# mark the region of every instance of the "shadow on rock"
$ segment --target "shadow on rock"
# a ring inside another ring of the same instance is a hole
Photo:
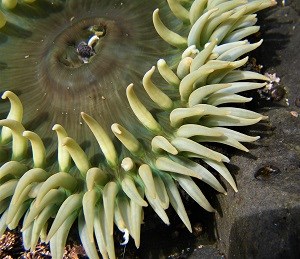
[[[241,218],[233,224],[230,234],[230,240],[231,240],[228,254],[228,258],[273,258],[271,259],[280,258],[300,258],[300,224],[299,220],[300,216],[300,207],[291,210],[285,209],[271,210]]]

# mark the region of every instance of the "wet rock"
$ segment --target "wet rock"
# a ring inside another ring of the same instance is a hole
[[[198,258],[207,259],[225,259],[225,256],[219,252],[215,246],[211,245],[209,246],[200,246],[196,249],[194,251],[188,258],[189,259],[200,259]]]
[[[231,241],[228,250],[228,258],[299,258],[300,254],[299,251],[300,235],[299,237],[300,226],[298,222],[300,217],[300,208],[296,208],[291,210],[287,209],[283,209],[267,210],[257,214],[245,216],[240,218],[232,225],[229,237]]]
[[[300,107],[300,98],[296,98],[295,101],[295,105],[298,107]]]

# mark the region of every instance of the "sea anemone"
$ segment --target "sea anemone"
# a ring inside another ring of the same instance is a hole
[[[242,70],[248,59],[242,56],[259,46],[263,42],[251,43],[243,39],[259,30],[255,12],[275,4],[275,0],[133,0],[129,1],[111,0],[57,0],[53,1],[39,0],[2,0],[0,15],[0,88],[3,92],[0,113],[1,138],[0,143],[0,236],[8,228],[15,229],[21,220],[24,248],[33,250],[39,239],[50,243],[52,258],[61,258],[70,228],[77,218],[79,235],[89,258],[98,258],[97,247],[104,258],[115,258],[113,233],[115,224],[124,234],[124,244],[132,237],[138,249],[140,242],[140,234],[143,217],[143,207],[150,205],[165,224],[171,224],[165,210],[171,205],[190,232],[191,225],[179,191],[180,187],[201,206],[208,211],[215,211],[192,178],[198,178],[219,192],[226,193],[224,188],[210,170],[216,171],[237,191],[236,183],[224,164],[230,162],[226,156],[208,147],[207,142],[226,144],[244,151],[249,151],[241,142],[251,142],[259,139],[231,129],[237,126],[254,125],[266,116],[232,105],[252,101],[238,93],[263,87],[268,78],[258,73]]]

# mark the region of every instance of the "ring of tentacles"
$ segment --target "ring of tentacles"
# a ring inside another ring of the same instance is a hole
[[[259,31],[255,12],[275,4],[275,0],[154,0],[148,1],[68,0],[64,1],[2,0],[0,15],[0,88],[3,94],[0,106],[1,128],[0,155],[0,236],[6,228],[13,229],[21,224],[25,249],[34,249],[39,239],[49,242],[53,258],[62,258],[65,244],[71,226],[77,219],[79,235],[89,258],[98,258],[97,248],[104,258],[115,258],[113,233],[115,225],[123,232],[126,244],[130,236],[139,248],[141,226],[143,219],[143,207],[150,206],[165,224],[171,224],[165,211],[171,205],[190,232],[192,228],[179,191],[180,187],[201,206],[209,212],[214,210],[192,178],[200,179],[221,193],[227,192],[209,169],[217,172],[237,191],[235,182],[224,164],[230,162],[226,156],[207,147],[206,142],[220,143],[248,151],[241,142],[252,142],[259,138],[237,132],[233,127],[253,125],[266,116],[233,105],[252,101],[238,93],[263,87],[268,78],[255,72],[246,71],[242,68],[247,62],[245,54],[259,46],[263,42],[251,43],[244,38]],[[194,158],[200,159],[202,163],[195,163]]]

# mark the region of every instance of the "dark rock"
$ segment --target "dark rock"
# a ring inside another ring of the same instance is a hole
[[[215,246],[211,245],[209,246],[200,246],[196,249],[194,251],[188,258],[191,259],[200,259],[198,258],[207,259],[225,259],[225,256],[220,253]]]
[[[299,237],[300,225],[298,222],[300,217],[300,208],[285,209],[281,209],[273,210],[269,210],[239,218],[232,226],[229,236],[230,240],[230,244],[228,250],[228,258],[300,258],[300,253],[299,247],[300,241],[300,235]]]
[[[295,105],[298,107],[300,107],[300,98],[296,98],[295,101]]]

